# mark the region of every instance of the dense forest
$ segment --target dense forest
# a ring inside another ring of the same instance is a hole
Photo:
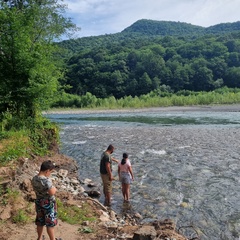
[[[158,89],[165,89],[166,91],[175,93],[181,91],[212,91],[221,87],[240,88],[240,22],[230,23],[224,23],[206,28],[185,23],[177,22],[145,20],[140,20],[117,34],[111,34],[94,37],[87,37],[59,42],[58,45],[64,49],[59,57],[65,59],[66,69],[65,76],[61,79],[61,84],[66,86],[66,91],[71,94],[75,94],[80,96],[90,93],[99,98],[105,98],[113,96],[117,99],[127,96],[139,96]]]

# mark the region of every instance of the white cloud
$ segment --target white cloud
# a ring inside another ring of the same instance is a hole
[[[79,36],[94,36],[104,34],[116,33],[121,31],[138,20],[143,19],[174,21],[186,22],[192,24],[206,27],[220,23],[240,21],[239,12],[240,6],[240,0],[65,0],[65,2],[69,8],[68,14],[78,26],[82,29],[79,34]]]

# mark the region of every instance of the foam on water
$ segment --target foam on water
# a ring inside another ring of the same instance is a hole
[[[75,141],[73,142],[72,143],[72,144],[77,145],[81,144],[80,145],[87,143],[86,142],[88,141]]]
[[[145,155],[143,154],[148,153],[158,155],[165,155],[166,153],[166,151],[164,150],[160,150],[149,149],[141,151],[141,154]]]

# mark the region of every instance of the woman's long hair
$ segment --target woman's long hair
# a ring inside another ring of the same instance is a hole
[[[127,157],[128,159],[128,154],[127,153],[123,153],[123,159],[121,161],[121,165],[124,165],[126,162]]]

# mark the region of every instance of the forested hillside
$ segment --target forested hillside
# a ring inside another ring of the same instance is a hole
[[[171,92],[177,92],[182,90],[199,91],[210,91],[225,86],[232,88],[240,88],[240,22],[220,24],[206,28],[178,22],[173,22],[144,20],[140,20],[124,30],[120,33],[93,37],[86,37],[62,42],[58,44],[65,49],[61,56],[65,58],[67,69],[64,81],[61,83],[71,86],[67,91],[72,94],[83,95],[89,92],[97,97],[102,98],[112,96],[119,98],[126,96],[139,96],[160,88],[163,88]]]

